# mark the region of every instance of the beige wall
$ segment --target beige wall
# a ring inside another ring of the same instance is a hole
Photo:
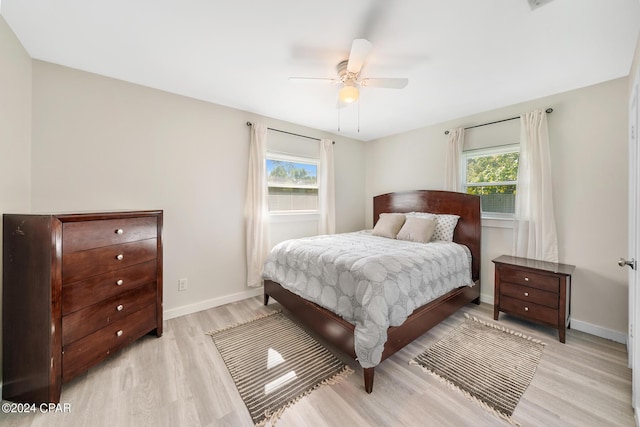
[[[30,201],[30,179],[31,99],[31,59],[2,17],[0,15],[0,213],[14,212],[28,210]],[[2,296],[0,292],[0,320],[2,312]],[[0,252],[2,245],[2,230],[0,226]],[[0,262],[0,277],[2,277],[2,266]],[[0,349],[2,340],[0,335]]]
[[[445,130],[454,127],[464,127],[515,116],[535,108],[554,107],[554,112],[548,116],[552,159],[555,213],[558,231],[560,261],[576,265],[572,301],[573,327],[623,340],[627,329],[627,272],[616,265],[616,260],[627,253],[627,112],[628,85],[626,77],[593,86],[459,119],[371,142],[367,147],[366,201],[377,194],[393,191],[421,188],[428,189],[442,189],[444,182],[444,164],[446,141]],[[503,253],[511,253],[513,235],[508,223],[494,221],[491,226],[483,226],[482,259],[482,292],[484,301],[493,302],[493,266],[490,260]],[[496,138],[511,131],[509,126],[495,125]],[[371,224],[371,207],[367,205],[366,221]],[[468,130],[471,139],[475,130]]]
[[[32,70],[31,59],[2,17],[0,15],[0,207],[2,212],[21,210],[29,207],[30,193],[30,150],[31,128],[31,76]]]
[[[33,61],[32,207],[34,211],[128,209],[164,209],[164,293],[165,309],[171,317],[251,295],[245,284],[244,204],[248,160],[249,130],[245,122],[263,120],[269,126],[316,137],[329,137],[336,140],[337,220],[338,232],[363,228],[364,202],[364,143],[236,110],[40,61]],[[177,292],[178,278],[188,278],[189,288],[186,292]]]

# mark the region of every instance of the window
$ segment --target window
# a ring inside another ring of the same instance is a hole
[[[516,195],[519,153],[519,145],[504,146],[480,149],[463,152],[462,157],[462,191],[468,194],[481,195],[481,209],[483,217],[506,218],[512,218],[515,211],[515,199]]]
[[[308,212],[318,213],[318,190],[317,173],[319,160],[311,158],[272,153],[267,153],[266,167],[268,179],[268,203],[270,212]]]

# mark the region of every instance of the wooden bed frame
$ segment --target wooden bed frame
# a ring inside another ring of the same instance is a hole
[[[477,196],[454,192],[423,190],[389,193],[374,197],[374,226],[380,214],[388,212],[405,213],[414,211],[418,212],[447,213],[460,215],[454,234],[454,241],[469,247],[472,255],[472,278],[477,285],[471,287],[465,286],[458,288],[415,310],[402,325],[388,328],[388,339],[384,347],[381,362],[470,302],[480,303],[480,253],[481,243],[480,198]],[[354,326],[337,315],[289,291],[276,282],[265,280],[264,287],[264,305],[272,297],[304,324],[333,345],[355,359],[354,338]],[[364,368],[364,381],[366,393],[371,393],[373,389],[374,368]]]

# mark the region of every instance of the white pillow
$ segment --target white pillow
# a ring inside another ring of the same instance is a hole
[[[387,213],[383,213],[379,215],[379,219],[374,228],[372,234],[376,236],[385,237],[395,239],[398,233],[402,227],[404,223],[406,218],[404,214]]]
[[[458,215],[448,214],[437,214],[422,212],[411,212],[406,214],[407,216],[428,217],[437,217],[437,222],[431,241],[443,241],[452,242],[455,228],[460,217]]]
[[[437,224],[434,232],[432,237],[432,241],[442,241],[453,242],[453,235],[458,221],[460,217],[458,215],[446,214],[437,214]]]
[[[434,217],[407,216],[404,224],[397,235],[397,239],[421,243],[428,243],[431,239],[437,224],[437,219],[434,214]]]

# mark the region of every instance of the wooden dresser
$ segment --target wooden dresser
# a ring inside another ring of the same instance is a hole
[[[556,328],[559,332],[559,341],[564,343],[566,328],[570,326],[570,300],[571,278],[575,266],[565,264],[541,261],[503,255],[493,260],[495,267],[494,320],[498,320],[500,311],[514,315],[540,324]]]
[[[37,215],[3,214],[3,398],[10,401],[36,403],[59,402],[62,383],[67,382],[113,353],[150,332],[162,336],[162,211],[122,212]]]

